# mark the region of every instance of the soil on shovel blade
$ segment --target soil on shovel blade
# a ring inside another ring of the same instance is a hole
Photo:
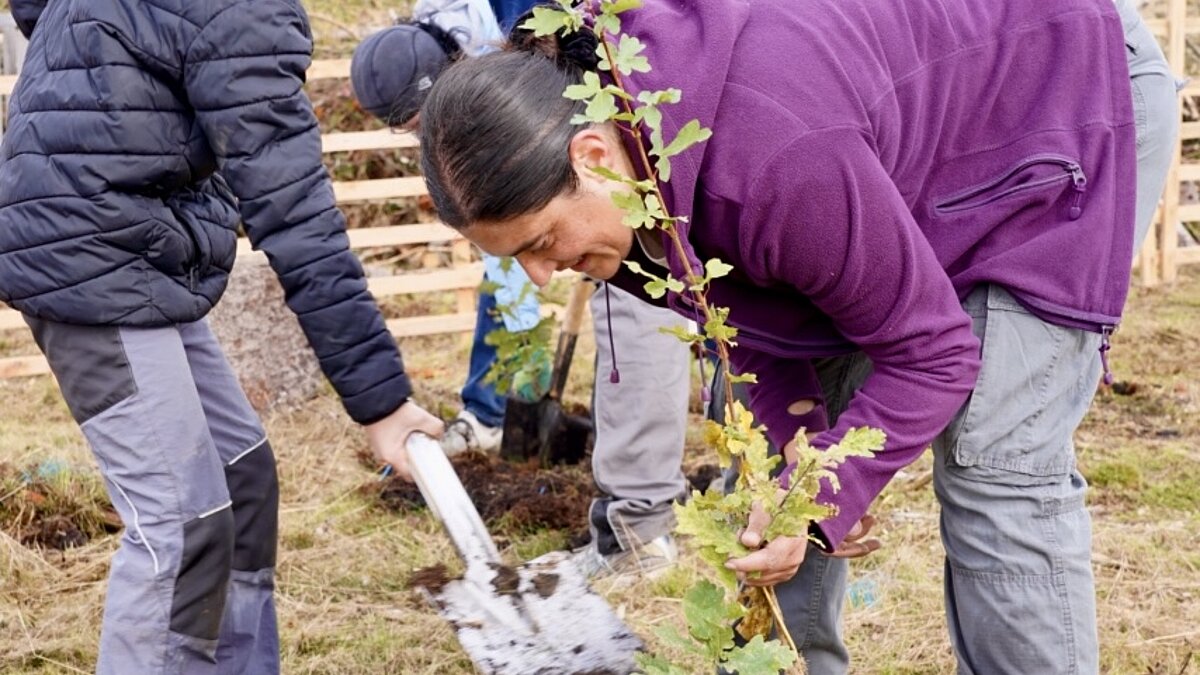
[[[510,463],[493,456],[480,453],[465,453],[451,458],[451,462],[469,496],[494,535],[511,535],[548,529],[570,531],[572,546],[588,542],[587,516],[591,501],[598,494],[587,465],[565,466],[543,469],[533,462],[524,464]],[[403,512],[424,507],[424,502],[415,484],[393,477],[385,481],[364,486],[363,492],[374,493],[386,508]]]

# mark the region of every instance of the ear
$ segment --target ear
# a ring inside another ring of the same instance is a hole
[[[622,175],[630,175],[624,147],[622,146],[619,138],[608,125],[586,127],[575,134],[569,144],[569,149],[572,165],[581,182],[596,181],[602,183],[609,181],[591,169],[601,167]]]

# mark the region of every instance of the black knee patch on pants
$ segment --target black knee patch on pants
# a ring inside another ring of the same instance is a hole
[[[262,445],[225,467],[226,480],[232,503],[235,533],[234,542],[233,569],[240,571],[256,571],[275,566],[277,545],[279,489],[274,455],[269,443],[264,441]]]
[[[183,525],[183,550],[171,610],[170,628],[173,632],[191,637],[208,640],[217,640],[225,604],[234,545],[234,518],[230,509],[226,508],[205,517],[193,519]]]

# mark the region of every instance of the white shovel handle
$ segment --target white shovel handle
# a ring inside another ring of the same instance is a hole
[[[501,557],[476,508],[464,489],[460,480],[438,442],[426,434],[415,432],[410,435],[406,445],[411,473],[428,506],[442,523],[459,553],[468,565],[474,561],[501,563]]]

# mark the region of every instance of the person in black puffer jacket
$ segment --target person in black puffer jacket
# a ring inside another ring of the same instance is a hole
[[[113,561],[97,669],[101,673],[209,672],[268,673],[278,672],[278,642],[272,598],[278,494],[274,458],[262,428],[203,318],[223,292],[235,255],[236,229],[240,221],[255,248],[265,251],[318,358],[352,419],[365,425],[375,454],[407,475],[406,437],[414,430],[440,436],[443,423],[409,400],[412,390],[397,349],[353,256],[321,156],[319,128],[302,86],[313,48],[308,22],[299,0],[12,0],[12,12],[30,41],[23,71],[10,101],[9,125],[0,154],[0,299],[23,313],[98,461],[127,531]]]

